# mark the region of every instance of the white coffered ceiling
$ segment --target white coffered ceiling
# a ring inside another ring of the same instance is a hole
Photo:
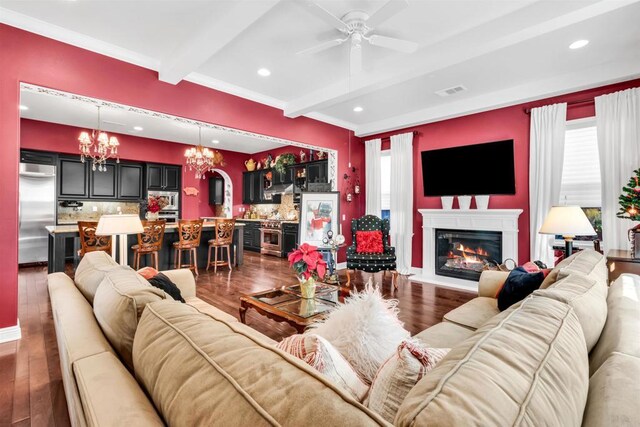
[[[410,0],[407,8],[377,27],[376,33],[418,42],[420,48],[411,55],[363,44],[364,72],[349,78],[348,43],[310,56],[300,56],[295,53],[340,36],[339,32],[307,10],[303,0],[152,1],[148,0],[124,1],[77,0],[19,1],[0,0],[0,21],[15,26],[158,71],[160,80],[175,84],[183,79],[281,108],[287,117],[307,116],[353,129],[360,135],[368,135],[635,78],[640,76],[640,1],[627,0]],[[356,8],[372,14],[387,2],[383,0],[317,0],[318,4],[339,17]],[[437,96],[434,92],[462,84],[467,90],[448,97]],[[579,38],[591,41],[583,49],[569,50],[568,45]],[[272,71],[269,77],[258,76],[257,69],[264,67]],[[354,106],[362,106],[363,112],[353,112]]]

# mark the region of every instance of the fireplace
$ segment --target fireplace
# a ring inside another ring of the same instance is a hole
[[[477,281],[485,268],[493,266],[502,262],[502,231],[484,231],[441,229],[435,229],[435,274],[445,276]]]

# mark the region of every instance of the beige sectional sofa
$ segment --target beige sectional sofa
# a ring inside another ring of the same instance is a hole
[[[49,276],[49,286],[67,400],[73,425],[236,425],[347,426],[388,425],[384,420],[302,362],[275,348],[273,341],[195,297],[195,281],[188,269],[165,272],[180,288],[187,304],[177,303],[141,279],[133,270],[116,265],[105,253],[88,253],[77,269],[75,282],[61,272]],[[440,323],[416,335],[431,346],[452,348],[448,355],[411,390],[397,413],[394,425],[438,426],[461,425],[562,425],[611,426],[640,425],[640,277],[625,274],[607,288],[605,259],[597,252],[582,251],[556,266],[543,288],[503,313],[498,312],[495,295],[505,276],[501,273],[484,272],[479,285],[479,297],[448,313]]]

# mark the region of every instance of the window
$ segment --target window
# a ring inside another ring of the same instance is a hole
[[[601,220],[601,183],[599,157],[595,118],[567,121],[562,177],[560,193],[560,204],[581,206],[598,234],[597,238],[602,239]],[[575,240],[594,240],[596,236],[578,236]]]
[[[390,154],[390,150],[382,150],[381,155],[381,218],[385,219],[389,219],[390,215],[390,195],[391,191],[390,180],[391,173]]]

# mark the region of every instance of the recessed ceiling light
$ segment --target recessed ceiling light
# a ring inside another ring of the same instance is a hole
[[[582,39],[583,40],[578,40],[570,44],[569,48],[572,49],[578,49],[586,46],[589,42],[588,40]]]
[[[218,144],[220,141],[216,139],[215,139],[213,140],[212,141],[213,144]]]
[[[21,111],[25,111],[29,109],[29,107],[25,105],[20,105],[19,108]]]
[[[261,68],[256,72],[261,76],[266,77],[271,75],[271,71],[269,69],[265,68]]]
[[[361,112],[363,111],[363,107],[359,106],[357,106],[353,108],[353,111],[356,112]]]
[[[134,129],[136,131],[142,131],[143,129],[143,127],[139,126],[134,126],[133,130]]]

